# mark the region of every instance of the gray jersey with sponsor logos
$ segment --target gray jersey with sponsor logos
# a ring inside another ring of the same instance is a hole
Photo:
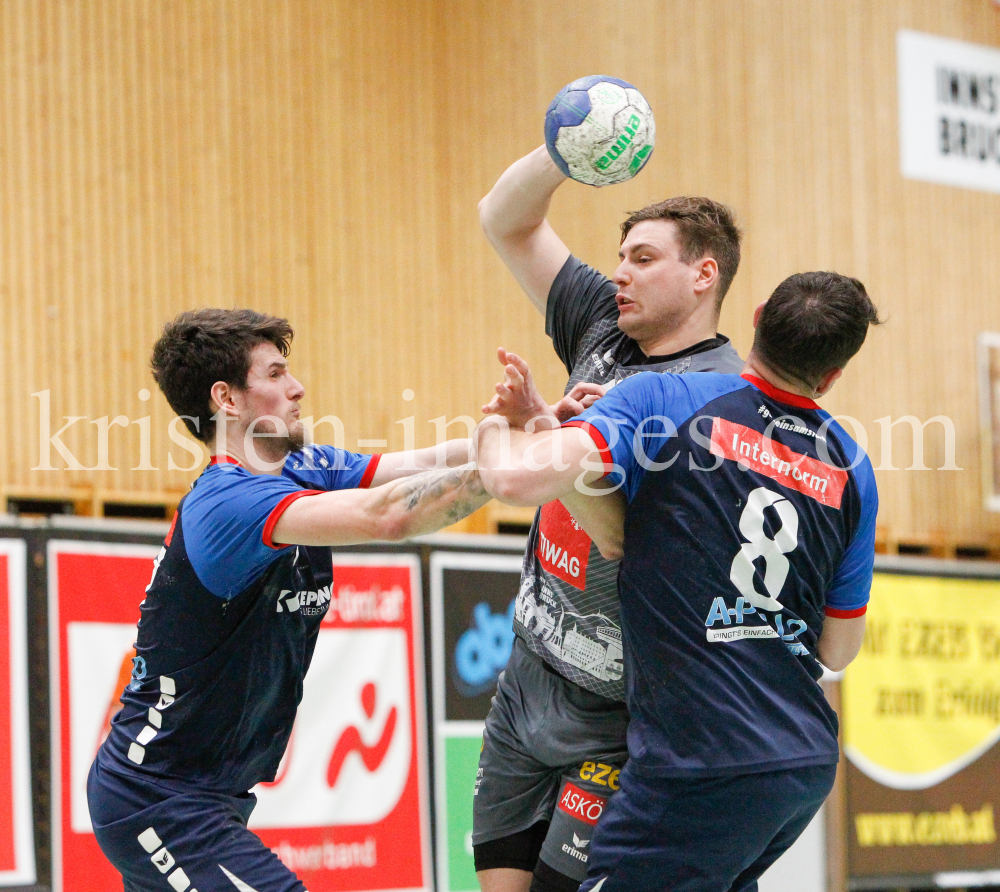
[[[617,590],[618,562],[604,559],[585,532],[579,528],[559,501],[542,506],[535,516],[529,537],[515,609],[514,630],[530,649],[566,678],[599,695],[622,702],[625,698],[619,604]],[[693,372],[740,373],[744,364],[728,340],[721,336],[668,357],[645,357],[636,343],[617,327],[616,286],[603,275],[571,255],[553,282],[547,304],[546,331],[569,374],[566,393],[578,382],[615,383],[642,371],[678,374]]]

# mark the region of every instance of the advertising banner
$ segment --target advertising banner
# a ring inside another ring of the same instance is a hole
[[[109,731],[111,719],[121,707],[118,698],[131,673],[133,649],[140,605],[153,571],[153,562],[160,549],[152,545],[143,545],[52,540],[48,543],[52,818],[52,867],[54,892],[101,892],[121,886],[121,877],[102,854],[92,831],[86,797],[86,779],[97,751]]]
[[[313,892],[428,889],[430,878],[422,641],[418,558],[411,554],[335,554],[335,582],[329,595],[330,607],[322,625],[292,737],[275,781],[255,788],[259,803],[249,824]],[[49,565],[53,759],[53,882],[55,891],[100,892],[120,887],[121,879],[100,852],[92,832],[86,800],[86,776],[119,706],[118,697],[129,676],[139,608],[158,547],[54,540],[49,543]]]
[[[863,648],[843,680],[843,728],[847,760],[848,870],[854,888],[898,887],[905,877],[931,877],[930,885],[980,885],[1000,868],[1000,845],[994,817],[1000,805],[1000,640],[1000,579],[962,578],[879,572],[875,576]]]
[[[249,825],[296,873],[311,892],[431,889],[430,848],[420,564],[417,554],[349,554],[334,552],[334,589],[322,624],[291,739],[275,782],[254,788],[259,801]]]
[[[0,887],[33,884],[36,880],[30,782],[27,663],[25,542],[10,538],[0,538]]]
[[[522,558],[520,552],[511,555],[441,551],[432,553],[430,562],[434,723],[438,892],[478,892],[472,849],[472,809],[484,724],[498,677],[509,658],[513,641],[513,610],[520,579]]]
[[[899,111],[899,140],[902,175],[910,179],[1000,193],[1000,49],[913,31],[901,30],[897,36]]]

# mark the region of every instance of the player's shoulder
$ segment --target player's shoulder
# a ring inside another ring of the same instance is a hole
[[[854,477],[863,496],[871,495],[873,498],[877,497],[877,491],[874,470],[869,457],[864,449],[831,414],[824,410],[819,410],[818,414],[822,420],[828,436],[834,439],[843,453],[843,465]]]
[[[347,451],[333,446],[316,444],[308,444],[299,451],[289,455],[282,469],[282,476],[293,480],[303,472],[339,470],[347,467],[347,460],[350,455]]]
[[[680,400],[696,409],[718,398],[751,385],[737,373],[705,372],[682,374],[667,374],[652,372],[641,372],[624,380],[612,390],[621,399],[631,401],[646,399],[663,400],[674,402]]]
[[[378,454],[374,455],[355,453],[333,446],[312,444],[289,456],[282,470],[282,477],[303,488],[325,491],[359,488],[365,488],[371,484],[380,458]]]
[[[613,288],[617,293],[617,288],[611,280],[601,272],[574,255],[570,254],[556,276],[550,288],[550,295],[564,292],[573,294],[582,291],[608,289]]]
[[[253,474],[237,463],[212,462],[196,481],[191,491],[184,499],[184,513],[186,518],[216,514],[238,514],[252,504],[271,499],[276,495],[293,492],[300,488],[295,482],[282,475],[266,474]]]
[[[739,374],[743,370],[745,363],[727,337],[720,335],[721,343],[714,347],[692,355],[690,365],[686,373],[708,373]]]

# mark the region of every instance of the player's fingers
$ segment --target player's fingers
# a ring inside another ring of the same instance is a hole
[[[553,409],[560,423],[564,423],[574,417],[578,415],[584,410],[584,406],[579,402],[570,398],[565,397],[556,404]]]
[[[507,353],[507,361],[509,365],[513,365],[518,371],[521,376],[526,380],[530,378],[530,369],[526,361],[514,353]]]
[[[526,381],[516,366],[512,364],[508,364],[505,368],[505,382],[508,387],[523,387]]]
[[[586,395],[579,401],[583,409],[589,408],[597,402],[601,398],[596,395]]]
[[[571,390],[567,396],[576,400],[580,400],[588,396],[599,398],[605,395],[607,389],[604,386],[588,382],[578,382]]]

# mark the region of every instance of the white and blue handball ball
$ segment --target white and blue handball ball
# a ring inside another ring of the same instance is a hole
[[[637,174],[651,157],[655,139],[654,118],[648,102],[634,86],[620,79],[601,75],[594,75],[578,79],[560,90],[550,105],[545,117],[545,137],[547,149],[553,160],[566,176],[588,185],[601,186],[624,182]]]

